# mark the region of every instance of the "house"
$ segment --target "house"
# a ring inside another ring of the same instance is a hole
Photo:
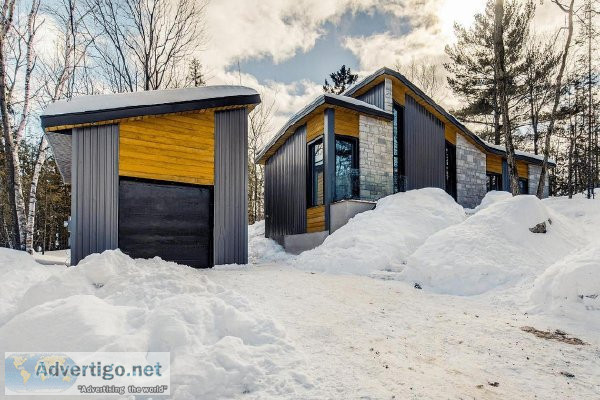
[[[478,137],[398,72],[383,67],[341,95],[323,94],[293,116],[259,154],[256,161],[265,165],[265,235],[282,243],[288,251],[297,252],[319,245],[328,234],[342,226],[357,213],[373,208],[378,199],[396,192],[427,187],[437,187],[445,190],[462,206],[472,208],[479,204],[488,190],[509,190],[508,171],[504,147],[490,144]],[[522,194],[536,192],[542,163],[542,157],[518,151],[516,156]]]
[[[86,96],[50,104],[41,117],[41,122],[54,153],[61,175],[71,190],[71,212],[70,227],[71,265],[75,265],[87,255],[118,248],[133,257],[151,258],[155,256],[195,267],[209,267],[216,264],[247,262],[247,114],[261,99],[254,89],[238,86],[210,86],[204,87],[119,94]]]

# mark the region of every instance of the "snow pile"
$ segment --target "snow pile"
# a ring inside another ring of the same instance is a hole
[[[537,306],[539,310],[543,310],[581,320],[595,321],[600,329],[600,242],[596,242],[587,246],[583,249],[562,259],[550,267],[535,280],[530,296],[531,302]],[[594,315],[589,315],[589,311],[595,311]]]
[[[460,295],[473,295],[483,293],[496,288],[505,288],[526,280],[532,281],[549,266],[578,247],[581,241],[578,231],[565,217],[547,208],[542,201],[533,196],[524,195],[497,202],[471,216],[461,224],[450,227],[432,236],[409,258],[406,269],[402,273],[403,277],[410,282],[417,282],[425,288],[442,293]],[[529,229],[542,222],[546,223],[548,233],[532,233]]]
[[[408,256],[432,234],[449,226],[459,223],[465,219],[464,209],[441,189],[427,188],[388,196],[378,201],[375,209],[358,214],[345,225],[328,237],[322,245],[312,250],[301,253],[295,260],[293,264],[296,268],[334,273],[367,275],[379,270],[394,270],[401,268]]]
[[[298,368],[300,362],[293,348],[286,340],[284,331],[270,319],[255,311],[245,298],[212,282],[199,270],[158,259],[132,259],[119,251],[107,251],[86,257],[77,267],[69,268],[29,287],[22,280],[20,290],[25,293],[17,305],[19,313],[0,328],[0,351],[29,351],[33,348],[45,351],[159,351],[171,352],[171,370],[172,396],[177,399],[220,398],[258,392],[275,397],[292,395],[306,384],[303,376],[292,371]],[[23,258],[13,268],[12,274],[19,275],[23,266],[31,268],[30,262]],[[6,263],[6,256],[3,252],[2,263]]]
[[[23,298],[27,287],[47,279],[64,268],[56,266],[50,267],[43,266],[39,264],[28,254],[22,251],[18,251],[4,248],[0,248],[0,281],[1,285],[0,294],[0,326],[11,318],[17,310],[17,304]]]
[[[474,209],[469,209],[467,213],[473,214],[482,210],[498,202],[506,200],[512,198],[512,194],[508,192],[504,191],[489,191],[482,200],[480,204]]]
[[[596,199],[587,199],[584,194],[575,194],[571,200],[567,197],[552,197],[543,200],[544,204],[549,208],[563,215],[569,219],[574,223],[584,232],[586,237],[600,239],[600,189],[597,189]]]
[[[249,248],[249,263],[254,264],[259,264],[272,262],[285,261],[289,259],[290,255],[286,253],[282,246],[273,240],[265,237],[265,221],[263,220],[248,226]]]

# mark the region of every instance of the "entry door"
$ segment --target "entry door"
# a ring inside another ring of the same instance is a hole
[[[119,184],[119,249],[134,258],[150,258],[158,256],[165,260],[200,268],[212,267],[213,263],[213,188],[209,186],[183,185],[165,182],[138,180],[121,178]]]

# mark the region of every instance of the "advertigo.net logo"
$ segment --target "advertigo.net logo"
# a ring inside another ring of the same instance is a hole
[[[67,352],[61,353],[25,352],[7,352],[5,356],[5,395],[99,395],[153,394],[158,395],[170,395],[170,353],[162,352],[139,353],[135,352],[107,352],[101,353]]]

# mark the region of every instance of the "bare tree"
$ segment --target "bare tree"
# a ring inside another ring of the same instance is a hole
[[[443,95],[445,92],[444,78],[440,69],[433,61],[427,60],[420,62],[418,62],[413,58],[409,64],[396,63],[395,69],[407,77],[408,79],[414,83],[426,94],[434,100],[439,102],[443,100]]]
[[[93,40],[93,57],[99,66],[113,91],[121,92],[125,91],[150,90],[178,86],[181,82],[181,63],[201,45],[204,33],[202,19],[206,3],[196,0],[85,0],[90,10],[90,22],[87,26],[87,33]]]
[[[494,34],[495,72],[498,82],[498,97],[502,119],[502,129],[505,139],[505,143],[511,188],[513,196],[519,195],[520,192],[513,140],[512,131],[509,115],[507,74],[505,64],[504,33],[503,28],[504,6],[503,0],[496,0],[495,5]]]
[[[566,66],[573,33],[574,0],[570,0],[568,7],[560,2],[560,0],[552,0],[553,3],[557,5],[562,12],[567,14],[568,18],[567,31],[567,37],[561,57],[560,65],[554,89],[554,100],[545,137],[544,150],[544,155],[539,182],[536,194],[538,198],[543,198],[546,181],[546,176],[548,172],[548,163],[551,139],[553,133],[560,101],[561,97],[562,81]]]
[[[34,41],[40,25],[37,21],[37,17],[40,4],[40,0],[32,0],[29,12],[23,21],[15,14],[16,0],[4,0],[0,18],[0,114],[2,118],[2,129],[5,154],[6,183],[10,209],[12,234],[15,247],[22,248],[25,244],[27,231],[26,212],[19,154],[19,148],[24,136],[31,107],[32,95],[31,81],[36,59]],[[41,153],[43,159],[38,159],[37,163],[44,163],[45,155]],[[22,82],[22,87],[17,87],[18,82]]]
[[[264,168],[260,165],[254,163],[255,159],[264,143],[265,134],[270,131],[271,127],[272,118],[275,111],[275,97],[271,102],[259,104],[249,115],[248,155],[249,155],[248,165],[249,173],[249,187],[248,200],[249,223],[251,224],[264,218]]]

